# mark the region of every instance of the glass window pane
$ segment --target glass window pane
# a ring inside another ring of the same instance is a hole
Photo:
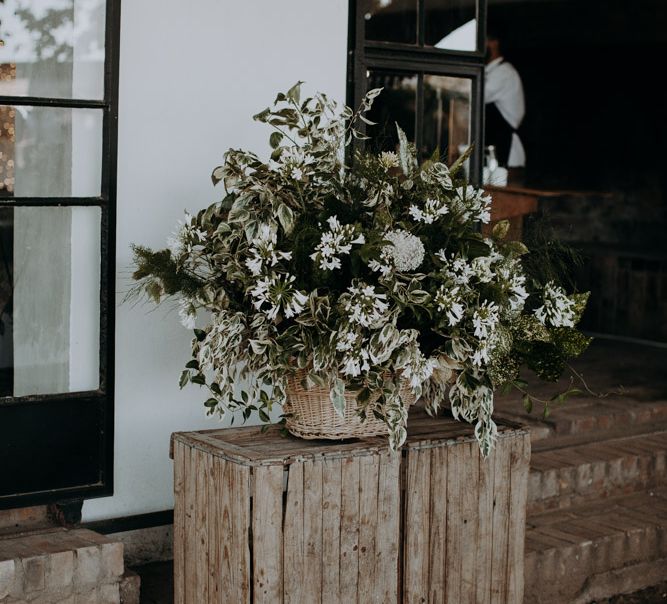
[[[0,196],[42,197],[99,196],[101,179],[103,110],[24,106],[0,106]]]
[[[373,70],[368,72],[368,89],[383,87],[382,93],[375,99],[372,109],[368,112],[367,117],[378,125],[367,127],[367,134],[372,137],[367,143],[367,148],[372,151],[393,151],[397,150],[398,140],[396,130],[396,122],[404,130],[409,140],[415,142],[416,95],[418,78],[416,74],[399,74],[390,72]]]
[[[425,45],[447,50],[468,51],[477,51],[477,0],[424,0],[424,41]]]
[[[417,20],[417,0],[362,0],[361,8],[365,26],[365,40],[381,41],[410,44],[416,44]]]
[[[424,111],[423,132],[421,154],[426,157],[430,156],[435,150],[439,150],[441,158],[451,165],[470,144],[471,124],[471,112],[472,82],[469,78],[435,75],[424,75]]]
[[[93,99],[102,99],[104,95],[104,80],[105,0],[6,0],[0,4],[0,38],[4,43],[0,48],[0,95]]]
[[[23,396],[39,394],[54,394],[98,389],[99,383],[100,265],[101,210],[97,207],[0,207],[0,251],[3,257],[0,263],[0,396]]]

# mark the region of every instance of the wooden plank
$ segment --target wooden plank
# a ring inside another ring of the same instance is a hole
[[[251,528],[250,507],[251,498],[250,494],[251,474],[251,469],[247,466],[231,463],[226,464],[231,469],[229,473],[228,490],[231,501],[232,532],[233,544],[232,555],[233,587],[234,601],[240,604],[250,604],[251,584],[251,562],[249,537]]]
[[[509,453],[508,449],[511,438],[499,438],[494,449],[491,454],[494,465],[493,510],[493,529],[491,547],[491,602],[506,602],[507,594],[507,555],[509,520]]]
[[[300,604],[303,600],[302,590],[304,582],[303,572],[304,556],[304,477],[303,464],[296,463],[289,466],[288,475],[286,505],[284,525],[284,604]]]
[[[507,563],[508,588],[507,599],[508,604],[521,604],[523,600],[524,574],[524,538],[526,522],[526,507],[530,458],[530,436],[522,435],[509,439],[510,445],[510,492]]]
[[[446,579],[447,509],[448,446],[442,446],[424,451],[424,455],[430,453],[430,490],[428,518],[430,527],[429,531],[428,550],[424,550],[425,556],[425,561],[428,571],[428,584],[429,602],[436,604],[445,602]],[[429,482],[428,478],[423,488],[427,490]]]
[[[478,515],[478,538],[479,546],[476,550],[476,559],[475,566],[477,570],[476,589],[476,604],[491,604],[491,546],[493,538],[493,495],[494,483],[495,451],[487,459],[479,455],[478,472],[479,482]]]
[[[253,568],[254,604],[273,604],[281,602],[283,589],[282,581],[283,573],[282,518],[283,470],[283,465],[271,465],[255,467],[254,493],[252,514]]]
[[[177,442],[173,448],[174,470],[174,600],[175,604],[184,604],[185,598],[185,587],[184,582],[185,572],[185,512],[186,504],[185,483],[186,465],[189,461],[188,450],[182,443]]]
[[[249,466],[281,464],[287,465],[307,458],[312,459],[324,457],[341,458],[350,455],[366,456],[370,452],[380,452],[385,450],[387,443],[385,437],[368,438],[361,441],[342,442],[310,441],[282,436],[279,427],[271,427],[266,433],[262,433],[260,427],[250,427],[230,428],[176,433],[172,435],[172,446],[179,442],[240,464]],[[420,408],[412,408],[408,425],[408,444],[424,441],[436,442],[443,438],[454,439],[459,437],[473,439],[473,427],[464,422],[460,422],[444,416],[433,418],[429,416]],[[512,424],[507,421],[498,421],[498,427],[501,432]]]
[[[398,603],[398,595],[399,583],[398,574],[400,531],[400,480],[401,454],[388,451],[379,456],[379,485],[376,539],[376,551],[374,575],[376,588],[375,595],[376,601],[386,604]]]
[[[341,515],[341,469],[342,463],[340,459],[323,459],[322,464],[323,487],[322,510],[322,603],[327,604],[337,604],[341,602],[340,595]]]
[[[359,550],[359,572],[358,603],[374,602],[374,593],[376,586],[375,578],[376,534],[378,503],[379,455],[372,454],[361,458],[360,465]]]
[[[465,460],[464,456],[465,444],[448,445],[447,466],[447,473],[446,520],[447,524],[446,547],[446,554],[445,603],[450,604],[461,604],[461,579],[463,550],[462,531],[463,516],[462,511],[462,491],[468,486],[464,472]]]
[[[223,564],[222,559],[222,546],[224,535],[222,528],[223,519],[219,508],[222,498],[220,486],[220,476],[223,472],[221,468],[224,460],[209,455],[210,471],[210,483],[208,487],[208,508],[209,512],[208,529],[209,558],[208,579],[209,602],[218,604],[221,600],[221,586],[223,578],[222,573]]]
[[[303,525],[304,555],[303,575],[305,579],[303,589],[303,601],[315,604],[320,603],[322,596],[322,496],[323,492],[322,475],[323,461],[305,460],[303,464],[304,472],[304,521]]]
[[[431,457],[433,449],[422,450],[413,449],[407,451],[406,494],[406,503],[404,527],[404,562],[403,591],[405,604],[414,604],[428,602],[429,596],[429,567],[428,550],[424,546],[429,543],[430,525],[430,493],[429,484],[431,469]]]
[[[209,599],[208,587],[209,567],[208,528],[208,495],[210,456],[200,451],[195,451],[196,463],[196,498],[195,519],[196,541],[196,566],[195,571],[198,602],[208,603]]]
[[[235,543],[233,537],[232,525],[234,512],[233,507],[232,475],[233,463],[216,457],[213,461],[213,469],[214,481],[210,490],[215,494],[215,501],[211,509],[215,511],[214,532],[215,540],[211,545],[214,573],[211,591],[211,601],[220,604],[230,600],[234,594],[233,583],[233,564]]]
[[[479,511],[478,503],[479,495],[479,462],[480,450],[477,442],[471,442],[461,445],[462,453],[462,473],[461,477],[462,493],[461,512],[463,520],[461,527],[462,534],[461,589],[460,600],[462,604],[476,604],[476,581],[477,577],[476,560],[476,551],[482,548],[488,548],[488,543],[482,543],[478,541]]]
[[[184,604],[197,604],[198,600],[196,577],[196,567],[197,563],[196,552],[196,517],[195,513],[196,505],[197,451],[191,448],[187,448],[185,484],[185,517],[184,580]]]
[[[359,538],[360,470],[360,457],[353,457],[341,460],[341,501],[340,592],[342,604],[354,604],[358,602],[358,579],[359,567],[358,560]]]

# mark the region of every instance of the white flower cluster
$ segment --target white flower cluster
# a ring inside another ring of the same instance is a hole
[[[267,269],[275,267],[280,260],[289,260],[292,256],[292,252],[284,252],[276,250],[277,238],[276,230],[269,225],[264,224],[260,226],[257,238],[253,243],[249,250],[251,257],[246,259],[245,263],[253,276],[258,276],[264,273]]]
[[[477,349],[471,357],[472,363],[477,367],[488,364],[489,360],[489,354],[493,348],[492,342],[495,337],[500,318],[499,307],[493,302],[485,301],[473,311],[472,321],[474,329],[474,335],[479,341]]]
[[[207,239],[207,234],[193,224],[194,216],[186,211],[184,221],[178,221],[177,228],[175,232],[167,239],[167,245],[173,257],[177,259],[186,253],[191,253],[194,247],[198,245],[203,245]]]
[[[399,167],[399,158],[395,152],[380,152],[379,158],[379,162],[382,167],[386,170],[393,168]]]
[[[427,199],[423,207],[421,208],[414,204],[410,206],[409,211],[410,214],[415,221],[427,224],[431,224],[436,221],[441,217],[449,213],[449,209],[445,201],[437,199]]]
[[[544,325],[550,325],[554,327],[574,327],[576,315],[575,310],[575,302],[568,297],[562,287],[558,286],[553,282],[549,282],[544,286],[543,297],[543,305],[536,309],[534,313],[538,320]]]
[[[425,248],[419,237],[413,235],[402,229],[388,231],[383,238],[391,243],[382,247],[380,256],[380,260],[371,260],[368,265],[375,272],[379,272],[386,278],[394,269],[400,272],[407,272],[416,270],[422,264],[425,254]]]
[[[295,277],[289,274],[279,275],[273,273],[258,280],[254,287],[249,290],[253,300],[253,306],[258,310],[264,313],[270,320],[275,320],[282,307],[286,319],[302,313],[308,299],[306,295],[293,287]]]
[[[526,276],[522,273],[520,262],[516,259],[500,263],[496,270],[496,276],[503,285],[508,295],[508,301],[510,308],[510,313],[514,315],[520,312],[524,307],[529,294],[526,289]]]
[[[284,147],[278,161],[270,160],[268,164],[269,168],[275,172],[279,172],[295,180],[300,181],[313,172],[312,166],[316,161],[312,155],[303,151],[300,147],[294,146]]]
[[[179,301],[178,314],[182,325],[187,329],[191,330],[195,328],[196,313],[196,309],[192,301],[185,297]]]
[[[465,313],[465,309],[459,286],[455,286],[451,288],[441,285],[438,290],[434,298],[435,303],[439,312],[444,312],[447,317],[449,326],[456,326],[463,318]]]
[[[350,323],[369,328],[376,328],[383,325],[386,321],[386,317],[389,307],[386,294],[380,293],[376,293],[374,286],[361,283],[358,285],[353,285],[348,288],[343,305],[344,309],[348,314],[347,319]]]
[[[440,250],[436,253],[436,257],[443,263],[442,272],[447,280],[459,285],[467,285],[475,275],[472,265],[468,259],[462,256],[453,254],[448,258],[444,250]]]
[[[353,244],[362,244],[366,242],[363,234],[358,234],[354,225],[341,225],[336,215],[328,217],[329,230],[323,233],[320,241],[311,257],[319,266],[323,270],[333,270],[341,267],[341,263],[340,256],[349,254]]]
[[[426,358],[416,345],[409,361],[402,369],[402,375],[404,379],[408,380],[410,387],[414,390],[420,389],[423,383],[430,379],[434,371],[438,364],[436,360],[432,358]]]
[[[469,185],[466,187],[460,187],[456,189],[456,196],[453,201],[453,211],[459,215],[461,222],[473,221],[485,224],[489,223],[491,218],[490,209],[492,198],[481,190]]]

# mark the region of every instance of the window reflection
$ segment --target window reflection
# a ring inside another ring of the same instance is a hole
[[[365,38],[368,40],[410,44],[416,44],[417,20],[417,0],[362,0],[362,11],[365,27]]]
[[[473,51],[477,50],[477,0],[424,0],[424,41],[425,45],[448,50]]]
[[[0,396],[21,396],[93,390],[99,386],[99,363],[100,227],[101,213],[99,207],[0,207]]]
[[[470,144],[471,124],[471,106],[472,84],[471,79],[437,75],[424,75],[424,115],[421,151],[423,156],[430,156],[437,148],[441,157],[449,163],[453,163]]]
[[[16,96],[40,96],[60,98],[102,99],[104,94],[104,66],[105,0],[4,0],[0,5],[0,38],[4,42],[0,47],[0,73],[10,68],[14,72],[12,78],[0,77],[0,94]]]
[[[375,100],[372,108],[367,117],[378,125],[370,126],[373,137],[368,141],[370,150],[375,152],[396,149],[398,142],[396,131],[396,122],[404,131],[408,139],[415,142],[416,95],[418,79],[416,74],[400,74],[382,71],[370,71],[368,77],[368,85],[369,89],[384,87],[383,92]]]

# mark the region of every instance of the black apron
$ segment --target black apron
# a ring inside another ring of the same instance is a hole
[[[502,115],[498,109],[496,103],[485,104],[485,146],[494,145],[496,157],[500,166],[506,167],[508,163],[510,150],[512,142],[512,138],[515,131]]]

